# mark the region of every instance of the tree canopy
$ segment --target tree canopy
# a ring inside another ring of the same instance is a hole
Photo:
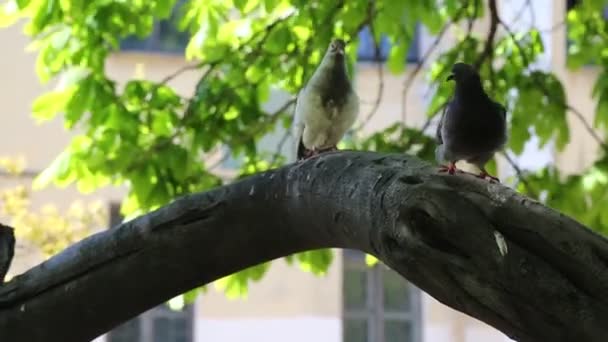
[[[608,202],[608,146],[600,132],[608,126],[608,53],[608,27],[603,14],[607,1],[583,1],[569,11],[562,24],[568,27],[568,67],[576,71],[591,64],[599,71],[592,96],[597,103],[593,122],[586,122],[580,111],[570,105],[562,81],[552,72],[535,66],[544,49],[540,31],[550,29],[533,24],[517,32],[502,16],[495,1],[425,0],[315,1],[293,0],[156,0],[152,1],[70,0],[6,0],[1,9],[0,26],[14,25],[25,19],[25,33],[31,37],[38,56],[36,71],[43,83],[62,77],[58,87],[42,95],[31,105],[34,118],[45,121],[61,116],[66,127],[80,132],[36,181],[37,186],[76,184],[81,191],[92,191],[108,185],[126,185],[129,193],[122,205],[122,213],[130,218],[156,209],[185,194],[206,190],[226,182],[216,171],[216,164],[205,162],[204,155],[226,150],[238,163],[238,178],[280,166],[287,161],[280,153],[261,150],[258,143],[266,135],[282,133],[290,123],[294,97],[272,112],[263,109],[273,89],[295,95],[312,73],[332,37],[339,36],[348,41],[349,67],[356,78],[358,32],[369,28],[379,55],[382,36],[392,42],[385,63],[390,73],[401,74],[410,69],[404,88],[418,73],[425,73],[435,92],[426,111],[429,123],[441,110],[453,90],[444,81],[453,62],[462,61],[478,66],[488,92],[507,107],[510,139],[507,148],[508,155],[519,155],[534,134],[542,146],[552,142],[561,151],[570,141],[568,115],[582,121],[601,148],[595,163],[577,174],[563,175],[554,164],[533,172],[514,166],[517,172],[517,190],[575,218],[597,231],[608,232],[608,211],[602,210]],[[110,55],[119,51],[124,40],[149,37],[159,21],[181,32],[189,40],[182,53],[192,64],[157,82],[134,78],[121,87],[107,75],[106,62]],[[361,113],[362,121],[344,143],[344,147],[382,152],[408,153],[432,161],[434,144],[428,124],[415,128],[396,121],[390,128],[365,135],[360,132],[370,113]],[[417,64],[407,63],[406,57],[421,26],[440,41],[449,30],[456,38],[454,45],[430,61],[437,44],[431,44]],[[302,252],[286,259],[316,273],[323,274],[332,260],[331,250]],[[221,282],[231,295],[245,292],[248,281],[261,279],[268,265],[263,264],[224,278]],[[201,76],[191,96],[181,96],[166,83],[187,70],[200,70]],[[487,32],[477,33],[472,27],[483,18],[489,19]],[[528,0],[520,11],[533,11]],[[196,290],[185,295],[188,300],[195,298]]]

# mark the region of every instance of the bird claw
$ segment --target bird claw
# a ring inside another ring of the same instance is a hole
[[[302,162],[317,156],[321,153],[321,151],[314,149],[307,149],[304,151],[304,155],[297,161]]]
[[[483,171],[478,175],[476,176],[479,178],[484,179],[488,178],[491,183],[500,183],[500,182],[499,178],[493,176],[488,174],[487,172],[483,172]]]
[[[330,147],[325,149],[319,150],[319,154],[323,153],[334,152],[339,151],[336,145]]]
[[[453,163],[448,164],[450,165],[440,165],[439,171],[440,173],[447,172],[451,175],[453,175],[457,172],[458,173],[462,173],[464,172],[456,168],[456,165]]]
[[[324,153],[331,152],[339,151],[337,147],[335,146],[331,146],[331,147],[324,149],[315,149],[317,148],[310,149],[306,149],[304,153],[304,156],[300,159],[297,161],[302,161],[310,159]]]

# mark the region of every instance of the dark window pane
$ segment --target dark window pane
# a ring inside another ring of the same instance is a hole
[[[158,318],[154,319],[154,342],[172,342],[170,338],[171,334],[170,327],[170,322],[168,318],[161,317],[163,318]]]
[[[344,297],[344,308],[347,310],[366,310],[367,286],[367,273],[365,269],[346,269],[344,273],[343,293]]]
[[[151,315],[155,317],[152,321],[153,325],[153,334],[154,338],[153,342],[192,342],[192,327],[190,323],[191,317],[193,313],[192,307],[188,306],[178,311],[172,310],[167,304],[162,304],[152,310]]]
[[[387,57],[390,50],[390,44],[388,38],[384,36],[381,38],[379,47],[380,49],[378,58],[376,58],[374,40],[368,25],[359,32],[359,36],[358,55],[359,60],[371,61],[374,60],[386,60]]]
[[[384,323],[384,328],[385,342],[408,342],[413,341],[413,337],[411,323],[407,321],[391,320],[386,320]]]
[[[379,43],[380,53],[378,57],[376,54],[373,36],[368,26],[366,26],[358,33],[359,42],[357,54],[360,61],[376,61],[374,60],[385,61],[388,57],[390,52],[391,46],[390,40],[386,36],[382,36]],[[419,26],[416,25],[413,39],[409,47],[406,60],[408,62],[418,62],[419,58],[419,40],[420,36],[419,31]]]
[[[134,318],[120,325],[108,333],[107,338],[107,342],[138,342],[140,339],[140,323],[139,318]]]
[[[189,33],[185,32],[181,32],[177,29],[181,10],[184,0],[178,0],[169,18],[155,23],[155,27],[149,37],[141,39],[135,36],[128,37],[121,42],[121,50],[127,50],[158,51],[162,52],[179,53],[183,52],[190,38]]]
[[[188,342],[188,337],[189,335],[187,329],[188,329],[187,324],[186,318],[184,317],[180,317],[172,320],[173,330],[173,341],[171,342]]]
[[[185,317],[181,317],[173,320],[173,323],[175,331],[179,332],[183,332],[185,333],[187,329],[187,322]]]
[[[382,273],[383,279],[383,296],[384,310],[388,312],[407,312],[411,310],[411,305],[409,285],[407,281],[394,271],[386,267],[382,267],[383,269]]]
[[[343,342],[367,342],[368,330],[367,321],[364,319],[345,319],[344,321]]]

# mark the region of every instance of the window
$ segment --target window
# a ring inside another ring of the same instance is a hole
[[[421,304],[420,291],[391,269],[379,263],[372,267],[368,267],[365,263],[365,258],[363,253],[351,250],[344,250],[343,255],[344,262],[343,283],[343,342],[421,342]]]
[[[193,305],[185,306],[182,310],[178,311],[170,309],[166,304],[162,304],[120,325],[106,334],[106,342],[193,342],[193,323],[194,311]],[[110,203],[110,226],[113,227],[120,223],[122,219],[119,210],[121,205],[114,203]]]
[[[181,311],[175,311],[169,308],[166,304],[162,304],[126,322],[109,332],[106,337],[107,342],[193,342],[193,309],[192,305],[184,307]]]
[[[185,0],[178,0],[170,17],[164,20],[155,23],[151,35],[142,40],[135,36],[128,37],[121,42],[121,51],[147,51],[173,53],[182,53],[189,41],[190,37],[189,32],[180,32],[177,28],[178,18],[178,14]]]
[[[368,26],[365,26],[359,33],[358,60],[361,61],[376,61],[374,39]],[[418,62],[420,57],[419,54],[419,40],[420,36],[419,31],[419,25],[416,25],[414,33],[414,37],[412,41],[406,58],[406,62],[413,63]],[[388,57],[391,45],[388,37],[382,36],[379,44],[380,50],[379,61],[385,61]]]

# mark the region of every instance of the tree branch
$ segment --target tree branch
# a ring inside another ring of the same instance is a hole
[[[413,157],[362,152],[326,153],[310,160],[263,173],[208,192],[183,197],[156,211],[85,239],[0,288],[0,341],[79,341],[90,340],[124,321],[181,293],[247,267],[300,251],[330,247],[358,249],[373,255],[443,303],[488,323],[518,341],[603,341],[608,334],[608,240],[567,217],[498,184],[492,184],[471,176],[437,174],[434,167]]]
[[[376,67],[378,78],[378,87],[375,99],[369,112],[364,118],[358,126],[353,130],[357,132],[364,128],[375,115],[380,106],[384,91],[384,69],[383,62],[381,58],[380,41],[377,39],[375,29],[373,23],[373,13],[375,12],[373,8],[374,2],[370,2],[368,9],[368,17],[370,33],[372,37],[374,45],[374,59],[373,63],[377,66]]]
[[[479,70],[479,69],[486,59],[489,59],[491,63],[493,58],[494,48],[494,41],[496,34],[498,25],[500,21],[498,14],[497,5],[496,0],[488,0],[488,5],[490,13],[490,26],[483,50],[474,64],[475,69]]]
[[[502,151],[502,153],[501,153],[515,172],[519,182],[521,182],[525,187],[529,195],[537,199],[539,194],[535,191],[526,178],[523,171],[521,169],[517,163],[513,159],[506,151]]]
[[[402,90],[401,109],[401,118],[404,125],[406,121],[407,103],[407,95],[410,89],[413,84],[416,77],[419,73],[441,41],[448,30],[454,23],[460,20],[460,16],[464,13],[465,7],[466,6],[462,6],[459,12],[449,21],[444,25],[429,48],[428,48],[415,67],[408,77],[404,81]]]

